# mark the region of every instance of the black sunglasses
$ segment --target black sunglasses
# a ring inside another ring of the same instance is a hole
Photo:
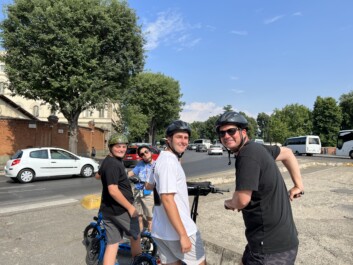
[[[231,136],[235,135],[235,133],[240,129],[238,128],[232,128],[228,129],[224,131],[219,131],[218,133],[219,137],[225,137],[225,135],[226,133]]]
[[[140,153],[139,156],[142,157],[150,152],[149,150],[145,150],[145,151]]]

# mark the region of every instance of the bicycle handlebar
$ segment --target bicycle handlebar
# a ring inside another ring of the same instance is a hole
[[[218,193],[222,194],[224,192],[229,192],[229,189],[219,189],[215,187],[210,183],[212,182],[187,182],[189,196],[197,196],[201,195],[202,196],[206,196],[210,193]]]

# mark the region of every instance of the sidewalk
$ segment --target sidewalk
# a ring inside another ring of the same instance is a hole
[[[341,165],[306,165],[301,165],[305,187],[305,195],[292,203],[295,220],[299,232],[300,244],[298,256],[296,264],[333,264],[348,265],[353,264],[353,167]],[[82,243],[83,230],[98,210],[86,210],[77,202],[72,203],[68,202],[68,204],[52,207],[41,208],[18,212],[0,214],[0,242],[1,264],[6,265],[85,265],[85,249]],[[208,264],[224,265],[229,264],[238,264],[245,245],[244,227],[241,213],[224,210],[223,205],[224,200],[230,198],[232,193],[224,194],[210,194],[205,197],[200,197],[199,208],[197,223],[205,242]],[[211,179],[207,175],[191,181],[202,181],[209,180],[218,187],[234,189],[234,171],[230,170],[222,173]],[[291,187],[289,174],[283,173],[287,186]],[[304,170],[309,166],[314,166],[317,171]]]

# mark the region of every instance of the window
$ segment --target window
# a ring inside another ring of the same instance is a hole
[[[5,65],[4,64],[0,64],[0,72],[4,72],[5,70]]]
[[[34,107],[33,105],[33,115],[36,117],[40,116],[39,115],[39,106],[35,105]]]
[[[47,150],[40,150],[36,151],[30,152],[30,155],[28,155],[32,158],[44,159],[48,159],[48,154]]]
[[[99,110],[99,116],[100,118],[104,118],[104,112],[105,114],[104,108],[100,109]]]
[[[61,150],[57,150],[53,149],[54,150],[50,150],[52,160],[53,159],[77,159],[77,158],[69,153],[66,152]]]

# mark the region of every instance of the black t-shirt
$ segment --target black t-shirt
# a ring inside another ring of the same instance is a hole
[[[242,211],[246,229],[245,233],[251,250],[258,253],[278,253],[292,249],[298,245],[297,231],[294,222],[288,192],[283,178],[275,161],[280,152],[280,148],[276,146],[267,146],[248,141],[236,156],[236,190],[252,190],[251,201]]]
[[[100,174],[103,187],[102,192],[102,199],[101,203],[100,210],[104,215],[119,215],[127,211],[124,207],[123,207],[109,194],[108,187],[109,185],[113,184],[117,185],[119,189],[127,200],[132,204],[133,202],[133,195],[130,183],[127,176],[124,165],[122,160],[108,155],[103,161],[98,172]]]

